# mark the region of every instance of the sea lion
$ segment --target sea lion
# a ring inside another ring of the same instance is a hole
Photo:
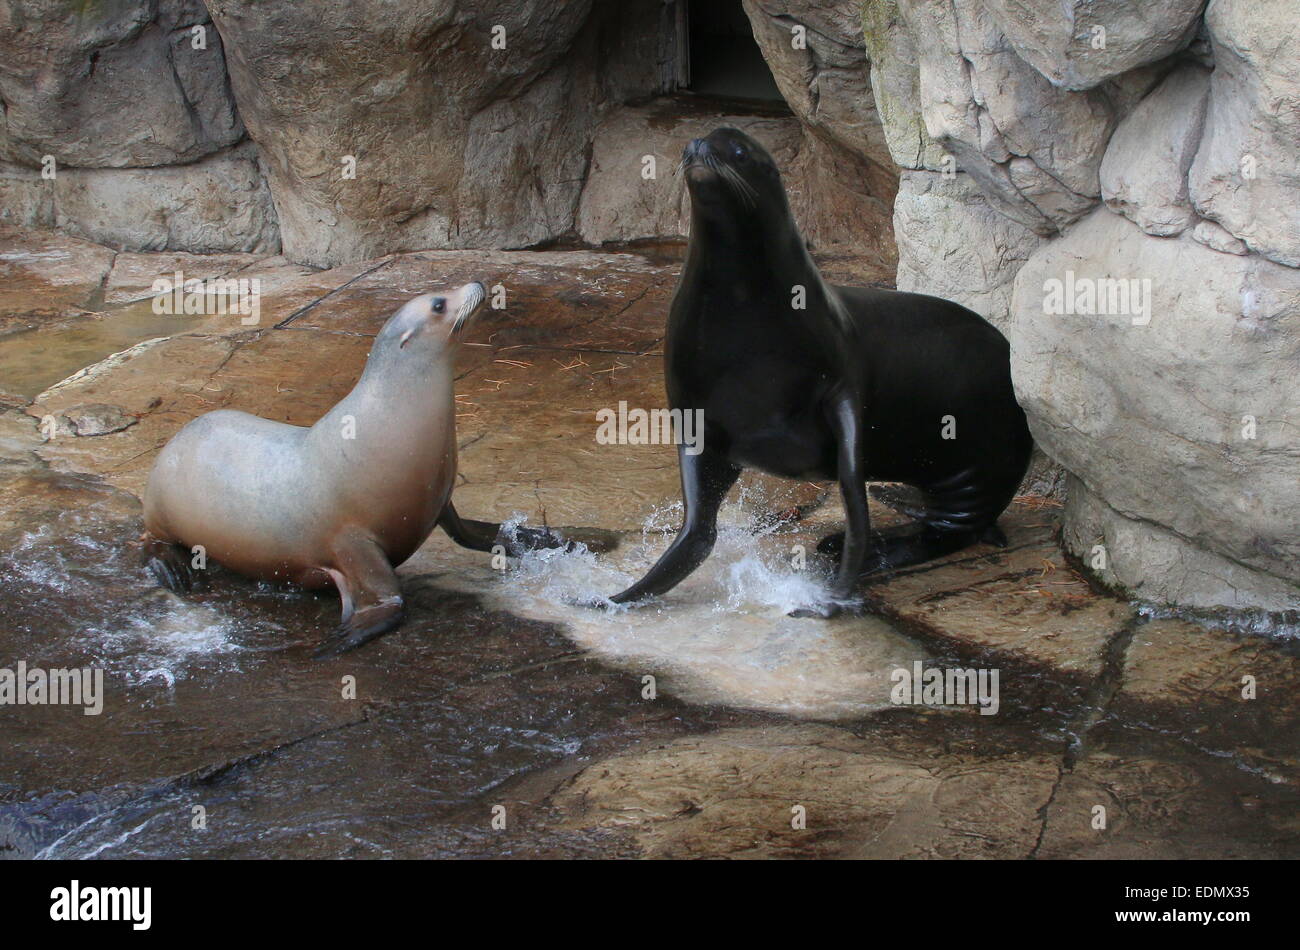
[[[615,603],[633,603],[670,590],[705,560],[714,545],[718,507],[744,467],[790,478],[838,481],[847,515],[846,532],[825,538],[818,550],[841,554],[828,605],[800,608],[792,615],[825,617],[861,604],[854,592],[862,575],[919,563],[983,541],[1006,544],[996,522],[1025,476],[1032,444],[1024,413],[1013,396],[1007,339],[979,315],[953,302],[920,294],[829,285],[823,280],[792,217],[779,171],[765,148],[738,130],[721,128],[687,146],[682,160],[692,204],[687,260],[670,310],[665,347],[665,384],[672,409],[703,410],[703,451],[678,451],[685,511],[681,529],[670,546],[641,580],[612,598]],[[865,483],[869,480],[907,483],[923,493],[920,523],[900,532],[871,536]]]
[[[180,592],[191,587],[190,549],[202,545],[205,557],[252,578],[293,582],[309,589],[335,584],[342,600],[342,624],[316,655],[329,655],[352,649],[400,624],[404,606],[394,568],[410,557],[439,525],[460,545],[485,552],[500,542],[513,554],[523,547],[564,543],[546,530],[522,529],[506,538],[499,525],[459,518],[451,500],[457,469],[453,377],[459,331],[486,299],[483,285],[475,281],[449,294],[429,293],[412,299],[393,314],[377,334],[362,374],[352,391],[311,427],[300,427],[230,410],[210,412],[189,422],[161,450],[151,470],[144,498],[144,556],[149,569],[163,585]]]

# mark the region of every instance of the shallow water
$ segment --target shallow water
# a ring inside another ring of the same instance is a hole
[[[13,395],[33,399],[46,389],[90,365],[145,341],[200,330],[220,320],[227,327],[238,326],[238,315],[223,316],[159,314],[154,312],[152,299],[145,299],[103,312],[70,318],[54,325],[16,331],[0,337],[0,388]],[[209,309],[216,313],[214,302]]]
[[[42,444],[32,417],[0,412],[0,665],[99,666],[107,671],[103,715],[87,718],[79,707],[0,707],[0,857],[616,856],[622,854],[868,856],[1293,856],[1300,853],[1294,734],[1294,666],[1249,644],[1130,625],[1127,607],[1088,589],[1059,556],[1048,514],[1025,506],[1007,514],[1010,549],[980,551],[866,587],[867,595],[903,627],[871,615],[823,621],[787,617],[790,608],[825,600],[825,567],[812,553],[817,537],[843,520],[817,487],[742,481],[739,497],[725,507],[716,552],[692,577],[658,601],[632,610],[588,607],[640,577],[670,541],[681,511],[650,506],[677,497],[677,461],[665,446],[604,446],[593,442],[593,412],[622,400],[649,407],[662,401],[661,327],[674,272],[643,262],[510,255],[517,286],[509,313],[486,315],[459,375],[462,514],[493,519],[525,506],[536,520],[624,530],[622,546],[609,553],[538,551],[499,566],[438,534],[400,571],[408,613],[403,627],[347,656],[318,662],[310,654],[338,621],[338,596],[254,584],[214,567],[204,588],[181,598],[159,589],[138,564],[139,491],[155,446],[200,408],[186,391],[201,388],[226,354],[211,390],[258,414],[320,413],[350,386],[371,333],[401,296],[426,281],[430,267],[480,269],[480,258],[412,255],[361,281],[373,264],[311,280],[275,301],[277,314],[303,313],[293,328],[209,342],[218,360],[169,361],[170,347],[61,390],[52,409],[103,399],[139,410],[161,393],[165,401],[123,433]],[[176,331],[228,333],[230,319],[156,315],[148,299],[93,317],[104,295],[73,265],[71,291],[47,297],[43,331],[0,338],[0,388],[31,395],[113,352]],[[937,666],[1001,666],[1002,712],[890,706],[888,672],[920,659]],[[788,796],[813,797],[838,817],[798,840],[789,835]],[[11,326],[24,326],[41,302],[10,286]],[[1243,670],[1260,675],[1260,698],[1243,707],[1233,686]],[[1098,835],[1089,822],[1096,802],[1111,808],[1113,834]],[[679,852],[658,850],[655,827],[685,834]],[[491,829],[489,808],[508,808],[509,830]]]
[[[105,714],[95,719],[70,708],[0,709],[8,752],[0,769],[0,802],[20,789],[45,791],[0,807],[0,838],[21,854],[51,857],[215,855],[397,855],[424,848],[459,853],[474,846],[459,835],[439,845],[422,832],[513,775],[645,739],[737,720],[727,706],[836,718],[863,714],[887,702],[883,668],[925,654],[882,623],[868,618],[829,622],[786,619],[787,607],[820,594],[817,581],[782,561],[790,539],[771,530],[752,534],[744,504],[731,507],[709,568],[655,608],[609,611],[571,605],[571,600],[618,589],[666,543],[671,508],[653,517],[617,556],[537,551],[497,573],[485,557],[437,540],[403,573],[409,621],[393,634],[333,662],[313,662],[307,654],[337,621],[338,598],[253,584],[216,569],[204,589],[182,598],[157,588],[138,564],[136,503],[126,494],[46,472],[42,493],[23,486],[24,498],[89,493],[49,509],[14,513],[42,526],[9,529],[10,547],[0,558],[0,587],[11,593],[5,654],[46,668],[100,666],[106,670]],[[187,823],[196,804],[213,816],[214,833],[201,834]],[[360,696],[340,701],[341,676],[356,676]],[[657,676],[655,699],[644,695],[646,674]]]
[[[610,603],[607,598],[639,578],[667,546],[680,519],[680,504],[655,512],[621,550],[597,556],[580,546],[576,551],[541,550],[528,553],[510,569],[492,576],[467,564],[454,575],[492,607],[561,625],[568,637],[617,666],[662,680],[657,685],[692,703],[731,705],[818,719],[856,718],[890,705],[890,671],[929,657],[925,650],[877,617],[844,615],[829,621],[786,616],[794,608],[829,603],[826,579],[815,558],[805,556],[805,568],[793,567],[796,544],[811,551],[810,539],[775,527],[756,528],[755,513],[765,510],[760,497],[742,497],[721,511],[718,539],[710,559],[677,588],[651,604],[632,608]]]

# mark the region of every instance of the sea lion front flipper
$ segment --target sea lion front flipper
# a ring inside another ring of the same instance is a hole
[[[403,603],[397,576],[391,564],[375,542],[369,538],[351,536],[338,542],[334,550],[335,567],[326,569],[338,587],[342,603],[341,626],[313,653],[316,658],[332,657],[354,649],[391,630],[400,624],[403,614]]]
[[[856,607],[854,596],[858,581],[863,572],[871,545],[868,500],[863,461],[860,399],[849,390],[840,393],[828,407],[829,424],[836,437],[838,478],[847,518],[842,550],[836,578],[831,591],[833,603],[795,609],[788,614],[793,617],[833,617],[846,607]]]
[[[642,579],[630,587],[609,599],[614,603],[632,603],[667,592],[687,577],[709,556],[716,539],[718,510],[725,497],[740,475],[741,468],[720,454],[706,449],[697,455],[689,454],[683,444],[678,449],[684,507],[683,523],[674,541]]]

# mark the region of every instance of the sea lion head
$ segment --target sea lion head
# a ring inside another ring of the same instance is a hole
[[[715,130],[705,137],[692,140],[684,149],[682,165],[694,207],[705,211],[762,220],[775,215],[783,219],[788,217],[788,205],[780,174],[772,157],[762,145],[738,129],[723,127]]]
[[[486,290],[480,282],[472,282],[450,292],[438,291],[417,296],[406,303],[387,321],[376,338],[375,350],[398,350],[405,356],[433,355],[447,350],[471,316],[481,307],[486,297]]]

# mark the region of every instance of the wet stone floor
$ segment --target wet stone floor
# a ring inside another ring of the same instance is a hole
[[[0,857],[1300,857],[1300,663],[1294,643],[1152,615],[1092,588],[1059,553],[1054,504],[1026,496],[1004,516],[1007,548],[979,547],[869,584],[867,614],[819,622],[785,615],[821,592],[815,540],[841,523],[834,491],[747,475],[726,505],[718,548],[702,570],[656,605],[609,614],[575,604],[620,589],[664,548],[679,514],[676,460],[671,446],[597,444],[597,409],[662,406],[662,331],[678,268],[672,252],[420,252],[319,272],[276,258],[121,253],[59,235],[0,229],[0,669],[104,669],[102,713],[67,705],[0,705]],[[326,661],[310,654],[338,617],[337,597],[253,584],[213,566],[201,590],[182,598],[157,588],[139,566],[140,493],[155,452],[188,419],[222,406],[309,425],[352,386],[382,320],[410,295],[474,279],[507,288],[506,308],[481,312],[458,357],[459,511],[468,517],[615,531],[614,551],[536,552],[501,566],[436,534],[400,572],[408,608],[405,626],[359,651]],[[258,278],[257,323],[230,314],[158,315],[150,299],[156,276]],[[964,669],[998,672],[997,709],[891,702],[894,670]],[[887,281],[869,260],[825,262],[839,281]],[[872,502],[878,525],[901,519],[884,503]]]

